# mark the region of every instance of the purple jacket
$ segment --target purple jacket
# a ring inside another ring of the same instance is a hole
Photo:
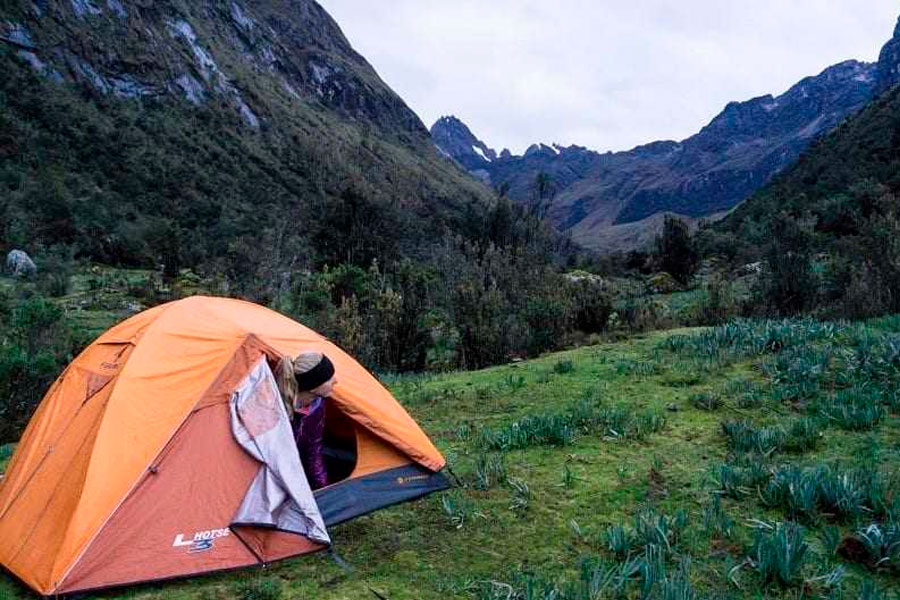
[[[292,425],[301,461],[312,489],[317,489],[328,485],[327,472],[323,455],[325,426],[325,399],[317,396],[304,412],[295,412]]]

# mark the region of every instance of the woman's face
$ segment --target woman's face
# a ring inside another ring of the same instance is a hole
[[[315,388],[311,391],[314,395],[323,397],[327,397],[331,395],[333,391],[334,387],[338,382],[336,375],[331,377],[328,381]]]

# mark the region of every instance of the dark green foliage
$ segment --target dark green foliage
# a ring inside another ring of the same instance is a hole
[[[886,501],[896,491],[880,471],[860,468],[850,469],[826,466],[801,468],[793,464],[775,470],[771,479],[759,492],[759,498],[766,507],[782,507],[791,518],[810,523],[817,523],[822,516],[839,521],[852,521],[864,515],[886,515],[889,509]]]
[[[507,477],[506,473],[506,469],[502,455],[496,454],[486,455],[481,453],[476,461],[474,474],[475,480],[475,489],[484,490],[490,489],[506,481]]]
[[[818,402],[818,409],[821,414],[842,429],[857,431],[871,430],[878,426],[885,413],[885,409],[882,403],[882,392],[873,386],[869,385],[858,385],[845,390],[841,390]]]
[[[662,415],[651,412],[637,414],[622,408],[602,406],[586,400],[579,403],[566,413],[550,414],[528,416],[501,427],[493,428],[487,427],[481,430],[480,444],[486,449],[506,451],[536,446],[564,446],[570,444],[578,433],[589,434],[599,433],[619,438],[640,439],[663,428],[666,420]]]
[[[802,570],[808,559],[809,544],[804,540],[804,533],[801,527],[793,523],[777,523],[774,527],[757,529],[751,554],[754,569],[760,574],[766,583],[773,583],[783,587],[792,587],[798,585],[802,582]]]
[[[716,235],[703,235],[705,255],[719,254],[743,263],[768,259],[761,296],[772,310],[795,312],[819,307],[841,316],[868,316],[900,310],[900,273],[897,243],[897,196],[900,184],[900,89],[893,88],[812,146],[797,162],[714,227]]]
[[[558,374],[565,374],[574,371],[575,365],[573,361],[569,359],[561,359],[554,363],[553,371]]]
[[[738,499],[754,494],[758,489],[769,481],[771,474],[762,466],[758,460],[752,460],[745,466],[740,466],[729,464],[722,464],[713,470],[712,477],[718,493],[731,498]]]
[[[757,305],[765,307],[777,314],[793,315],[812,308],[817,302],[818,281],[812,269],[811,254],[811,245],[802,229],[789,217],[781,217],[773,221],[772,241],[768,246],[763,273],[756,295]]]
[[[703,506],[702,512],[704,528],[708,535],[724,538],[730,538],[734,533],[735,525],[734,521],[723,508],[720,495],[716,494],[711,497],[709,502]]]
[[[741,452],[754,452],[764,455],[768,455],[774,452],[803,452],[814,449],[819,443],[822,433],[822,426],[814,419],[803,418],[793,420],[784,425],[777,425],[766,427],[757,427],[746,420],[725,422],[721,425],[729,447],[732,451]]]
[[[867,565],[874,569],[886,569],[895,570],[900,569],[900,526],[894,523],[884,524],[873,523],[863,529],[859,529],[854,536],[864,550],[867,557]]]
[[[667,215],[665,219],[662,234],[656,239],[656,259],[661,270],[668,273],[682,284],[686,284],[696,271],[699,265],[699,254],[687,224],[680,219]]]
[[[699,409],[707,411],[714,411],[720,408],[723,402],[721,396],[712,392],[704,392],[700,393],[692,394],[689,398],[691,405]]]
[[[49,386],[81,344],[74,336],[61,308],[50,300],[37,295],[18,299],[11,299],[0,295],[0,444],[17,440],[26,423]]]
[[[454,492],[452,493],[443,494],[440,498],[441,507],[449,525],[455,529],[462,529],[471,519],[475,510],[475,506],[473,502],[463,494]]]

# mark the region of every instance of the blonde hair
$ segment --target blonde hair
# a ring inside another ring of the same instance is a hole
[[[319,364],[323,358],[323,353],[315,351],[307,351],[299,354],[293,359],[287,355],[283,356],[279,361],[276,367],[275,378],[277,386],[291,418],[295,409],[295,405],[300,395],[300,391],[295,376],[308,372]]]

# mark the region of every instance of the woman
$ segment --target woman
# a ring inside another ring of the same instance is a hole
[[[323,454],[325,427],[325,401],[331,394],[338,381],[335,375],[333,363],[322,352],[302,352],[295,359],[285,356],[279,361],[277,378],[280,391],[291,416],[294,434],[300,456],[312,489],[317,489],[328,485],[328,476]]]

